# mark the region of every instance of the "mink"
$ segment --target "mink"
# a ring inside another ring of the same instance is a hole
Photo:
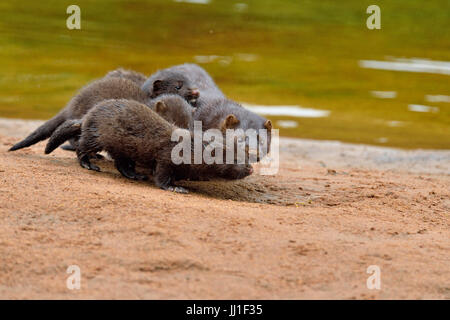
[[[182,98],[180,96],[171,94],[164,94],[152,100],[148,104],[151,108],[167,121],[177,127],[186,129],[193,130],[193,113],[195,112],[195,108],[194,108]]]
[[[150,83],[155,80],[159,78],[170,77],[183,77],[189,84],[197,89],[200,93],[200,100],[202,95],[209,96],[217,98],[225,98],[225,96],[205,69],[195,64],[189,63],[174,66],[164,69],[160,70],[154,74],[149,78],[148,83]]]
[[[130,80],[137,84],[140,88],[143,85],[147,78],[145,75],[139,72],[132,70],[127,70],[122,68],[118,68],[118,69],[111,71],[106,74],[104,78],[114,77],[123,78]]]
[[[157,72],[150,76],[141,87],[142,89],[147,95],[149,99],[153,99],[157,97],[162,94],[176,94],[181,96],[193,106],[195,107],[197,104],[197,100],[199,97],[199,91],[186,75],[182,73],[169,71],[169,69],[165,69]]]
[[[59,143],[73,135],[80,135],[79,143],[77,147],[77,155],[81,166],[91,170],[100,171],[99,167],[90,162],[91,155],[104,150],[114,159],[115,166],[122,175],[128,178],[138,180],[146,180],[147,176],[135,172],[135,164],[154,169],[154,181],[157,186],[165,190],[183,193],[187,192],[185,188],[173,186],[173,181],[187,179],[199,179],[203,180],[216,177],[228,179],[241,179],[251,174],[253,170],[250,164],[207,164],[203,162],[199,164],[193,164],[193,151],[191,155],[191,164],[174,164],[171,157],[172,149],[179,143],[171,140],[172,132],[177,129],[182,130],[165,120],[148,106],[133,100],[103,100],[85,115],[81,123],[68,123],[69,134],[64,135],[63,139],[55,138]],[[194,143],[192,134],[188,130],[186,133],[190,138],[191,147]],[[203,143],[202,151],[206,148]]]
[[[211,100],[203,104],[202,107],[196,109],[193,116],[194,121],[202,121],[202,130],[207,130],[213,128],[219,128],[225,135],[227,129],[242,129],[242,133],[237,135],[237,139],[245,139],[246,143],[246,154],[254,154],[256,161],[260,161],[270,150],[271,140],[271,133],[272,125],[271,121],[261,116],[250,111],[239,104],[229,99],[219,97]],[[245,133],[248,129],[252,129],[256,130],[257,138],[257,150],[250,149]],[[259,129],[265,129],[267,134],[263,136],[259,134]]]
[[[226,123],[234,129],[243,129],[244,133],[248,129],[255,129],[258,133],[259,129],[267,129],[267,139],[258,134],[258,146],[258,150],[251,150],[251,152],[256,153],[256,162],[263,158],[266,153],[270,151],[272,122],[271,121],[246,109],[236,102],[227,98],[224,94],[218,87],[206,70],[196,64],[186,63],[187,64],[178,65],[158,71],[154,76],[167,75],[185,77],[189,83],[197,88],[200,93],[195,105],[196,109],[193,120],[202,122],[202,129],[205,130],[215,128],[224,129],[222,125]],[[246,150],[249,151],[249,146],[246,144]]]
[[[118,77],[110,77],[94,81],[82,88],[58,114],[43,124],[23,140],[19,142],[8,150],[13,151],[30,146],[38,142],[49,138],[58,127],[67,120],[80,119],[96,104],[101,101],[107,99],[131,99],[142,102],[146,101],[147,97],[137,84],[130,80]],[[75,142],[73,138],[70,143],[75,147]]]
[[[193,112],[196,110],[182,98],[180,96],[167,94],[151,100],[148,106],[167,121],[177,127],[186,129],[193,130]],[[78,139],[81,131],[81,127],[82,119],[70,119],[61,124],[52,134],[46,146],[45,153],[48,154],[51,152],[65,141],[71,139]]]

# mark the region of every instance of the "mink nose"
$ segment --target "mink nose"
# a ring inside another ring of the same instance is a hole
[[[252,174],[253,173],[253,169],[254,168],[250,167],[248,169],[249,174]]]
[[[198,98],[200,94],[198,89],[192,89],[190,90],[191,96],[192,96],[196,98]]]

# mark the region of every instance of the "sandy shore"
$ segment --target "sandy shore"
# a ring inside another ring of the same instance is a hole
[[[367,299],[422,298],[450,299],[450,219],[450,151],[410,151],[350,144],[282,138],[280,142],[280,172],[275,176],[254,175],[239,181],[182,182],[193,192],[185,196],[156,189],[152,184],[129,181],[121,177],[108,160],[98,161],[102,173],[88,171],[80,168],[73,153],[60,150],[49,156],[43,154],[44,143],[9,154],[7,149],[38,125],[38,121],[0,120],[0,298],[60,298],[239,299],[243,298],[272,299],[358,298]],[[81,270],[81,290],[69,290],[66,286],[68,265],[78,265]],[[368,290],[366,268],[375,264],[381,269],[381,290]]]

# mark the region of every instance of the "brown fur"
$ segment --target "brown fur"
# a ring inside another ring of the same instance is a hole
[[[217,86],[210,75],[201,67],[195,64],[188,64],[178,65],[165,69],[159,71],[150,77],[146,84],[159,77],[183,77],[192,87],[196,87],[199,91],[199,96],[195,105],[197,109],[194,114],[194,120],[202,122],[203,130],[214,128],[218,128],[225,133],[225,129],[241,129],[245,131],[248,129],[267,129],[267,141],[263,141],[262,136],[258,136],[260,146],[257,150],[249,151],[252,153],[256,153],[258,162],[270,149],[272,123],[268,120],[244,108],[239,104],[226,98],[222,91]],[[264,145],[267,145],[267,151],[264,150]]]
[[[168,122],[180,128],[192,130],[193,128],[193,114],[195,110],[191,105],[187,103],[184,99],[177,95],[170,94],[168,95],[162,95],[157,98],[153,99],[149,104],[150,107]]]
[[[193,120],[202,121],[202,129],[207,130],[213,128],[218,128],[225,134],[227,129],[242,129],[244,134],[246,130],[251,129],[258,130],[263,129],[267,130],[267,141],[263,141],[263,137],[258,135],[258,150],[249,150],[249,146],[247,144],[246,149],[247,153],[254,153],[257,161],[258,161],[270,151],[271,135],[272,124],[271,121],[244,108],[234,101],[224,98],[219,98],[208,101],[204,101],[202,106],[196,109]],[[245,139],[245,134],[240,138]],[[267,145],[266,149],[263,147]]]
[[[163,95],[155,99],[151,100],[148,106],[168,122],[176,126],[177,127],[192,130],[193,128],[193,113],[195,109],[179,96],[175,95]],[[81,126],[82,120],[78,119],[70,119],[61,124],[53,133],[48,141],[45,150],[46,155],[50,153],[65,141],[69,139],[72,141],[77,141],[81,132]]]
[[[67,120],[80,119],[96,104],[101,101],[107,99],[130,99],[142,102],[146,101],[147,97],[137,84],[130,80],[118,77],[110,77],[94,81],[82,88],[56,116],[49,120],[37,129],[26,138],[12,147],[9,151],[12,151],[27,147],[50,137],[57,127]],[[71,142],[74,147],[76,143],[72,140]]]
[[[199,96],[199,92],[197,88],[190,82],[189,78],[185,75],[180,73],[167,71],[167,69],[156,72],[148,78],[142,86],[142,90],[147,94],[150,99],[154,99],[162,94],[176,94],[182,97],[193,106],[196,106]]]
[[[95,81],[81,89],[79,93],[71,100],[66,108],[66,114],[69,119],[80,119],[93,107],[100,102],[107,99],[129,99],[145,103],[146,97],[142,90],[132,81],[124,78],[116,77],[109,77],[111,78],[106,78]]]
[[[147,78],[143,73],[137,72],[133,70],[127,70],[122,68],[118,68],[118,69],[108,72],[105,76],[105,78],[114,77],[122,78],[130,80],[137,84],[140,88],[143,85]]]
[[[116,168],[126,177],[139,180],[146,179],[146,176],[135,173],[135,164],[138,163],[146,167],[155,168],[154,180],[156,185],[164,189],[180,192],[187,192],[182,188],[172,186],[172,182],[179,179],[192,179],[205,180],[215,177],[230,179],[240,179],[252,173],[252,169],[250,165],[222,164],[184,164],[176,165],[172,163],[171,156],[172,149],[179,143],[171,141],[172,133],[177,127],[169,123],[156,113],[145,105],[135,101],[123,99],[119,100],[105,100],[96,105],[83,119],[81,127],[81,134],[77,150],[80,165],[88,169],[100,171],[98,167],[90,163],[89,158],[94,154],[103,150],[108,152],[115,162]],[[73,125],[67,125],[68,129],[74,129]],[[74,130],[74,134],[80,134]],[[63,143],[60,138],[59,143]],[[189,142],[193,145],[193,141]]]
[[[215,83],[211,76],[206,72],[206,70],[195,64],[188,63],[174,66],[164,69],[160,70],[152,75],[147,82],[148,84],[155,80],[159,78],[172,77],[181,77],[185,81],[192,87],[198,89],[200,94],[198,101],[199,103],[203,98],[203,94],[206,97],[225,98],[225,96]]]

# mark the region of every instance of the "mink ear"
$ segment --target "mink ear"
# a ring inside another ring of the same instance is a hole
[[[158,101],[155,106],[155,111],[158,113],[164,112],[167,108],[166,104],[162,101]]]
[[[163,81],[161,80],[157,80],[153,82],[153,91],[159,91],[161,90],[163,85]]]
[[[229,114],[222,123],[221,126],[222,131],[225,131],[226,129],[230,129],[234,127],[240,122],[237,117],[233,114]]]
[[[268,120],[264,123],[264,127],[268,130],[271,130],[272,128],[272,124],[270,120]]]

